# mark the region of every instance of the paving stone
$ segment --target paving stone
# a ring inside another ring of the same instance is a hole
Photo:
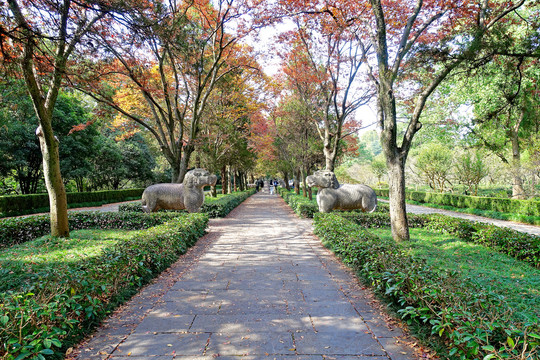
[[[155,311],[148,314],[138,326],[134,329],[134,334],[149,334],[156,333],[179,332],[187,332],[191,326],[196,315],[178,315],[156,311]]]
[[[189,332],[235,333],[262,332],[267,331],[271,332],[296,331],[308,331],[312,330],[312,325],[308,316],[289,316],[285,314],[261,314],[263,315],[251,314],[249,315],[242,314],[238,315],[197,315]]]
[[[339,331],[341,332],[329,332],[307,333],[296,334],[295,339],[296,351],[300,354],[321,354],[360,355],[366,355],[373,356],[378,355],[382,356],[386,354],[379,343],[373,339],[371,335],[363,332]]]
[[[210,334],[200,333],[202,334],[184,333],[160,333],[156,334],[133,334],[120,345],[113,355],[118,356],[142,356],[147,357],[159,355],[161,356],[178,354],[187,355],[203,355],[205,349],[209,340]]]
[[[235,333],[229,334],[225,333],[217,334],[212,334],[209,345],[207,350],[207,354],[231,355],[235,355],[239,356],[244,355],[271,356],[275,354],[295,354],[292,337],[290,333],[285,332],[281,333],[272,332],[256,333]]]

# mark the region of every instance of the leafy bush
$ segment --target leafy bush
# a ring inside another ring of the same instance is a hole
[[[68,212],[70,230],[93,228],[112,229],[116,228],[127,229],[140,229],[147,228],[161,224],[166,221],[178,216],[178,214],[157,213],[153,214],[149,214],[128,212],[118,213],[110,212],[106,213],[100,212]],[[0,219],[0,248],[29,241],[41,236],[48,234],[50,231],[50,220],[49,215],[39,215],[20,218],[16,218]]]
[[[0,293],[0,339],[2,343],[0,350],[0,357],[8,359],[43,358],[47,355],[55,355],[61,358],[67,348],[98,322],[120,302],[170,265],[202,236],[208,222],[208,216],[204,214],[188,214],[180,216],[173,214],[169,221],[160,225],[136,232],[131,239],[120,243],[104,252],[101,256],[88,259],[71,267],[69,276],[55,276],[54,269],[41,280],[20,291],[8,291]],[[164,219],[170,214],[156,214],[155,219]],[[154,216],[143,215],[149,218]]]
[[[49,207],[49,201],[48,194],[31,194],[29,195],[0,196],[0,213],[4,216],[9,216],[32,213],[33,210],[48,211]],[[144,189],[126,189],[124,190],[113,190],[89,192],[81,192],[67,193],[67,201],[71,208],[75,204],[101,204],[122,201],[135,198],[140,198]]]
[[[216,198],[206,196],[205,201],[200,212],[208,214],[210,218],[224,217],[237,206],[256,192],[252,189],[246,191],[233,193],[225,195],[221,195]],[[142,207],[140,202],[133,202],[135,203],[122,204],[118,207],[120,212],[132,211],[143,212]],[[157,212],[187,212],[184,210],[160,210]]]
[[[280,194],[293,210],[297,214],[302,217],[311,218],[315,215],[314,214],[319,212],[317,204],[315,200],[310,200],[306,198],[301,195],[296,194],[283,188],[277,190]]]
[[[383,296],[396,306],[404,319],[430,327],[432,334],[440,337],[447,343],[450,358],[472,359],[477,358],[526,358],[522,355],[534,357],[540,345],[540,329],[538,322],[526,323],[518,323],[512,322],[507,306],[502,299],[491,294],[488,290],[480,288],[470,281],[464,281],[446,270],[427,265],[423,260],[416,259],[404,253],[393,241],[380,238],[336,213],[330,214],[315,214],[314,221],[315,232],[321,239],[324,245],[332,250]]]

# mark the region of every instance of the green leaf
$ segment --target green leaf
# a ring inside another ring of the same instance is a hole
[[[41,354],[48,355],[53,355],[54,353],[54,351],[50,349],[44,349],[40,351]]]
[[[15,360],[21,360],[26,358],[32,355],[32,353],[28,352],[23,352],[25,353],[21,353]]]
[[[493,354],[488,354],[490,355],[486,355],[483,359],[484,360],[488,360],[493,358],[496,356]]]
[[[507,342],[510,347],[512,348],[516,347],[515,346],[514,340],[510,337],[507,337]]]
[[[9,322],[9,317],[7,315],[3,315],[0,319],[0,321],[2,324],[3,325],[7,324],[8,320]]]
[[[528,334],[528,336],[536,339],[540,339],[540,335],[532,333],[530,334]]]

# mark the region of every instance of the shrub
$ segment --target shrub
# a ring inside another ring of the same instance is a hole
[[[425,261],[408,256],[392,241],[379,238],[368,231],[337,214],[315,214],[314,221],[315,232],[321,239],[324,245],[332,250],[383,296],[400,309],[399,312],[405,320],[430,327],[432,334],[443,338],[449,348],[449,356],[456,358],[468,359],[477,358],[519,358],[522,354],[534,356],[539,345],[540,331],[538,323],[524,324],[516,324],[511,321],[504,301],[469,281],[464,282],[446,270],[426,265]]]
[[[4,216],[9,216],[32,213],[34,210],[45,211],[49,211],[49,201],[48,194],[31,194],[29,195],[0,196],[0,213]],[[123,190],[112,190],[89,192],[81,192],[67,193],[67,200],[69,207],[79,204],[101,204],[122,201],[135,198],[140,198],[144,189],[125,189]]]
[[[111,229],[119,228],[122,229],[137,229],[146,228],[160,224],[179,215],[175,214],[160,213],[150,214],[127,212],[118,213],[112,212],[105,213],[101,212],[68,212],[70,230],[94,228]],[[49,215],[39,215],[20,218],[16,218],[0,219],[0,248],[29,241],[41,236],[48,234],[50,231],[50,220]]]
[[[297,214],[302,217],[313,218],[314,214],[319,212],[317,204],[315,200],[309,200],[309,198],[306,198],[301,195],[298,195],[293,192],[289,191],[285,189],[278,189],[279,193],[289,205],[293,210]]]
[[[104,253],[100,257],[89,259],[71,269],[70,276],[55,277],[51,275],[44,280],[36,283],[26,290],[14,292],[10,291],[0,293],[0,339],[3,345],[0,349],[0,358],[41,358],[45,355],[63,356],[67,347],[76,341],[85,331],[89,331],[95,325],[122,300],[170,265],[202,236],[208,222],[208,216],[204,214],[188,214],[181,216],[175,215],[166,223],[138,232],[129,240],[118,244]],[[160,213],[158,217],[165,218]]]

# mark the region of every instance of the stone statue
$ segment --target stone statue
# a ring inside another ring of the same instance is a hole
[[[325,213],[332,211],[333,209],[342,210],[347,210],[360,209],[365,212],[373,212],[377,206],[377,198],[373,189],[366,185],[360,184],[348,184],[340,185],[334,173],[328,170],[319,170],[306,178],[307,185],[311,187],[315,186],[318,187],[317,201],[320,212]]]
[[[203,190],[204,186],[214,186],[217,180],[216,176],[203,169],[197,168],[186,173],[183,184],[171,183],[163,183],[151,185],[145,189],[142,195],[142,205],[144,212],[148,213],[156,211],[160,209],[169,209],[176,210],[187,209],[189,213],[199,212],[204,202],[204,194]]]

